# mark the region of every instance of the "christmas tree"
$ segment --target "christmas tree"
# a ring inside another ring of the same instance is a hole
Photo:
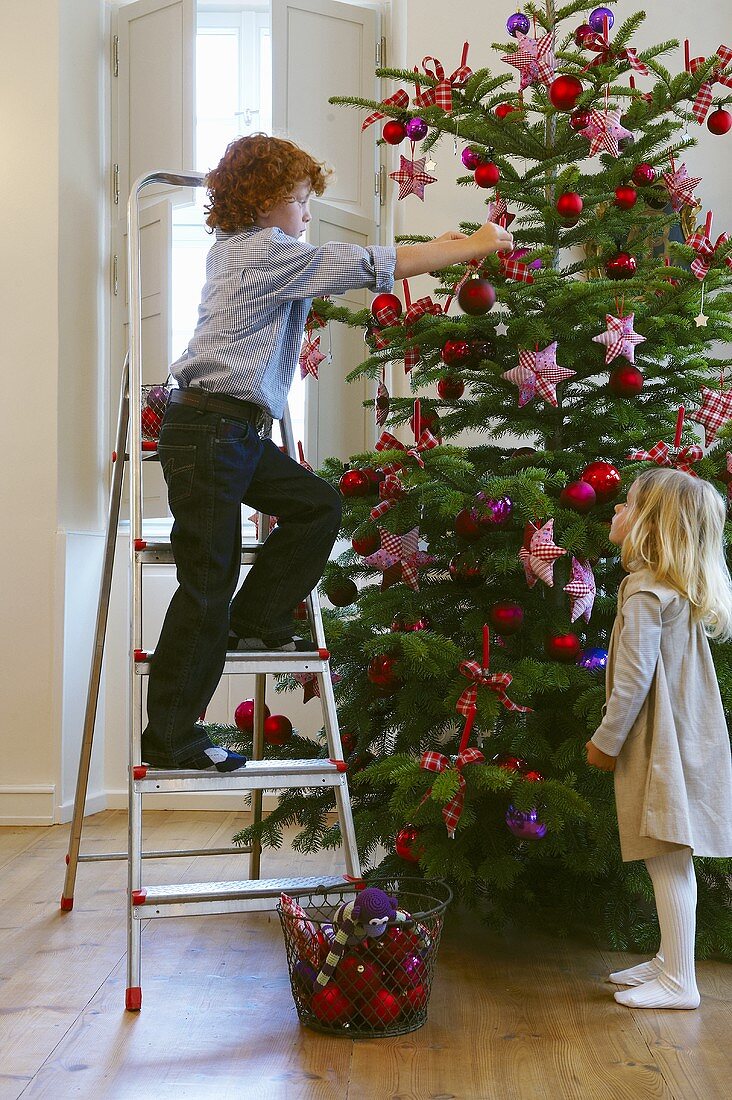
[[[400,199],[429,201],[430,149],[442,139],[463,144],[457,186],[486,188],[487,218],[511,227],[516,249],[472,267],[436,272],[430,297],[379,295],[368,312],[316,302],[307,341],[326,322],[365,328],[371,356],[352,373],[375,378],[375,419],[383,431],[375,451],[328,463],[322,472],[344,494],[344,532],[354,548],[329,565],[321,586],[333,605],[326,622],[357,831],[365,867],[442,877],[495,925],[534,926],[556,932],[588,930],[613,947],[655,948],[658,933],[644,865],[620,860],[611,778],[585,764],[585,744],[599,723],[604,697],[604,663],[622,569],[607,536],[614,503],[647,463],[676,466],[725,488],[731,475],[732,391],[725,389],[730,360],[717,350],[732,337],[732,248],[702,207],[703,183],[693,172],[694,128],[703,123],[720,136],[730,128],[731,50],[693,60],[670,40],[640,52],[631,45],[644,13],[620,21],[612,8],[546,1],[510,15],[494,66],[470,71],[467,46],[451,77],[433,57],[414,70],[379,69],[398,89],[382,103],[336,97],[334,101],[367,111],[362,127],[383,124],[383,139],[408,150],[394,174]],[[327,822],[332,796],[291,790],[256,830],[265,844],[279,845],[285,825],[301,825],[296,845],[304,852],[339,844],[338,830]],[[731,957],[729,861],[699,860],[698,954]],[[390,399],[384,381],[387,363],[404,364],[416,399]],[[713,649],[725,706],[732,703],[730,647]],[[297,736],[275,752],[300,757],[326,751]],[[449,444],[464,431],[477,441],[472,447]]]

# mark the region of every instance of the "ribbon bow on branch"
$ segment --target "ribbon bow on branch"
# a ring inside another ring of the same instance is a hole
[[[620,60],[626,60],[635,71],[642,75],[649,75],[649,68],[637,57],[637,51],[633,49],[614,50],[610,44],[607,32],[601,33],[595,33],[584,36],[582,42],[583,47],[595,51],[598,55],[586,68],[600,65],[609,61]]]
[[[417,87],[417,94],[414,100],[415,105],[421,107],[428,107],[435,104],[448,114],[453,110],[452,96],[453,90],[462,88],[472,74],[472,70],[466,65],[469,46],[467,40],[464,44],[460,65],[450,76],[446,77],[443,65],[437,58],[430,56],[423,57],[422,66],[425,74],[436,79],[437,84],[422,91]],[[434,62],[434,71],[428,68],[428,62]]]
[[[405,90],[399,89],[396,93],[382,101],[382,106],[392,106],[405,111],[409,106],[409,95]],[[362,124],[362,131],[375,122],[387,116],[383,112],[377,111],[366,118]]]
[[[420,348],[411,341],[410,327],[423,315],[441,315],[443,311],[442,306],[434,302],[429,296],[425,296],[412,303],[409,290],[408,281],[404,279],[403,284],[406,308],[404,319],[404,325],[407,335],[407,346],[405,350],[404,361],[405,373],[409,373],[417,364],[420,358]]]
[[[732,87],[732,72],[726,71],[732,60],[732,48],[721,44],[716,52],[723,63],[720,67],[714,68],[701,85],[692,108],[693,113],[699,123],[703,123],[712,104],[713,96],[713,85],[718,82],[728,87]],[[690,60],[688,65],[689,71],[693,74],[706,63],[706,59],[701,56]]]
[[[484,686],[495,692],[502,705],[511,711],[526,713],[532,712],[532,708],[523,706],[515,703],[509,699],[506,693],[513,677],[507,672],[492,674],[488,672],[489,662],[490,636],[488,625],[483,626],[483,658],[482,665],[475,661],[464,660],[459,664],[459,672],[473,682],[461,693],[456,705],[456,709],[466,715],[477,705],[477,692],[478,686]]]
[[[405,494],[405,489],[400,479],[394,473],[390,473],[379,483],[379,489],[380,503],[373,507],[370,513],[371,520],[375,520],[386,514]]]
[[[706,228],[699,228],[687,238],[686,243],[695,250],[696,256],[691,265],[691,270],[700,281],[706,277],[718,248],[729,240],[729,233],[721,233],[713,245]],[[728,267],[732,267],[732,256],[727,255],[724,261]]]
[[[642,461],[651,461],[663,467],[673,467],[698,477],[691,467],[692,463],[699,461],[703,456],[703,449],[696,445],[675,449],[663,441],[659,441],[649,450],[640,449],[631,451],[628,456],[629,460]]]
[[[375,449],[379,451],[386,450],[400,450],[415,459],[420,467],[424,469],[424,462],[419,452],[439,446],[439,442],[428,429],[424,428],[414,446],[408,448],[388,431],[384,431],[375,445]],[[395,473],[404,468],[403,462],[392,462],[382,467],[386,473]]]
[[[468,742],[477,710],[473,707],[467,712],[467,717],[454,767],[458,776],[458,789],[443,807],[442,812],[449,838],[454,839],[455,831],[463,810],[466,786],[466,782],[462,772],[464,766],[483,762],[485,758],[478,748],[468,748]],[[440,773],[451,768],[451,761],[442,754],[428,749],[422,756],[419,766],[426,770]],[[430,788],[422,798],[420,805],[428,799],[433,788]]]

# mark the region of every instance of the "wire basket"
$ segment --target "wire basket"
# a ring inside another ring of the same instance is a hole
[[[419,1029],[426,1021],[430,995],[445,912],[453,893],[444,882],[401,877],[369,881],[398,900],[397,920],[389,921],[379,939],[350,937],[327,984],[318,983],[317,978],[332,947],[339,951],[332,923],[338,907],[356,896],[348,887],[298,896],[294,905],[277,905],[285,941],[292,993],[300,1022],[315,1030],[359,1039],[400,1035]]]
[[[141,429],[143,441],[158,441],[162,422],[172,386],[163,384],[154,385],[142,385],[141,390]]]

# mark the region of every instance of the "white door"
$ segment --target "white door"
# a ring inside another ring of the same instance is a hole
[[[381,99],[379,82],[375,76],[380,30],[378,11],[333,0],[272,0],[273,133],[289,138],[335,169],[335,179],[321,199],[312,203],[313,219],[309,228],[309,240],[316,245],[334,240],[365,244],[379,241],[380,202],[377,127],[361,132],[363,113],[327,102],[332,95],[351,95],[371,99]],[[320,367],[320,381],[306,378],[305,452],[309,462],[317,467],[327,455],[343,458],[374,444],[373,411],[363,409],[363,399],[374,396],[375,384],[359,382],[348,385],[342,380],[368,354],[361,332],[330,324],[333,361]],[[346,295],[343,301],[360,309],[371,300],[368,291]],[[327,347],[327,336],[322,335],[320,348]]]

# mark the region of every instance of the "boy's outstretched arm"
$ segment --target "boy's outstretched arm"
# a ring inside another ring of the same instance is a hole
[[[394,275],[396,281],[458,264],[482,259],[488,254],[513,248],[513,237],[509,231],[498,225],[488,222],[471,235],[451,231],[428,243],[400,246],[396,247],[396,263]]]

